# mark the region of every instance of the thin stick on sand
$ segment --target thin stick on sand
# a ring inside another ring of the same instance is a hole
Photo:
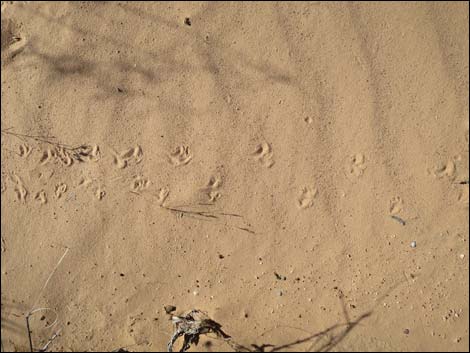
[[[31,335],[32,333],[30,326],[30,322],[29,320],[32,315],[36,312],[40,310],[44,310],[48,308],[36,308],[36,304],[40,299],[48,284],[51,279],[57,270],[63,260],[67,254],[70,248],[66,248],[65,252],[59,260],[56,265],[52,271],[49,275],[37,298],[29,311],[26,316],[26,323],[30,348],[30,352],[34,352],[32,337]],[[45,351],[53,340],[57,337],[61,330],[59,330],[52,336],[44,347],[41,351]],[[48,327],[54,326],[57,322],[57,317],[56,320],[50,325]]]

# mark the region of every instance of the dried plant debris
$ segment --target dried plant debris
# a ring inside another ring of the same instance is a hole
[[[212,320],[203,312],[199,310],[192,310],[181,316],[172,315],[171,319],[174,325],[175,330],[168,345],[168,352],[173,352],[173,347],[178,338],[182,336],[184,337],[183,345],[179,352],[184,352],[188,350],[192,344],[197,345],[199,342],[200,335],[212,333],[216,335],[217,337],[226,341],[230,341],[231,337],[222,331],[220,324]]]

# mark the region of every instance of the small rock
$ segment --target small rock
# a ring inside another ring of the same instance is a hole
[[[416,241],[412,241],[410,245],[412,248],[416,248],[417,244]]]
[[[168,314],[170,314],[176,310],[176,307],[172,305],[168,305],[164,307],[165,312]]]
[[[459,255],[460,259],[464,260],[463,259],[465,258],[465,254],[461,254]]]
[[[410,331],[409,329],[404,329],[403,333],[407,335],[411,332]]]

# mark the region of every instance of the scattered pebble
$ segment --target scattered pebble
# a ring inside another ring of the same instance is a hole
[[[404,329],[403,333],[407,335],[411,332],[410,331],[409,329]]]
[[[199,294],[199,292],[197,291],[193,291],[193,295],[196,296],[200,295]]]
[[[165,312],[168,314],[170,314],[176,310],[176,307],[172,305],[168,305],[164,307]]]
[[[464,259],[465,258],[465,254],[461,254],[459,255],[460,259]]]
[[[412,241],[410,245],[412,248],[416,248],[417,244],[416,241]]]

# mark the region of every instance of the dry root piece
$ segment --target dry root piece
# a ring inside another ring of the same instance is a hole
[[[172,315],[172,321],[175,327],[175,331],[168,345],[168,352],[173,352],[173,347],[178,338],[182,336],[184,337],[183,345],[179,352],[184,352],[188,350],[192,344],[197,345],[199,341],[199,335],[213,333],[218,337],[226,341],[231,340],[231,337],[222,331],[220,324],[212,320],[204,313],[199,310],[193,310],[181,316]]]

